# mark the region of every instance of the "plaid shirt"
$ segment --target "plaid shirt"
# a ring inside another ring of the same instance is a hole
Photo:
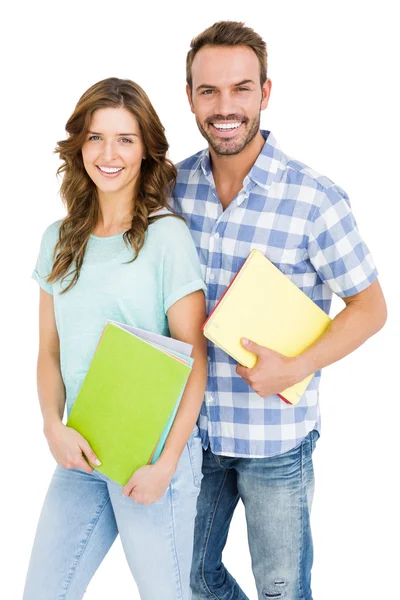
[[[172,200],[174,210],[185,217],[197,248],[207,289],[207,313],[211,312],[252,249],[257,248],[319,306],[328,314],[333,293],[346,298],[368,287],[378,276],[368,249],[360,237],[346,193],[326,177],[284,154],[271,133],[262,130],[265,143],[254,165],[244,180],[242,189],[224,212],[217,197],[208,150],[202,151],[178,164],[178,177]],[[236,361],[209,341],[208,346],[209,374],[205,399],[198,419],[204,448],[210,445],[212,451],[220,455],[244,457],[266,457],[284,453],[299,444],[310,431],[320,427],[318,396],[320,372],[316,372],[298,406],[288,405],[275,395],[261,399],[236,372]]]

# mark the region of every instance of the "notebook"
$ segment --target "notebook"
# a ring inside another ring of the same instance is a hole
[[[203,331],[205,336],[241,364],[249,368],[255,367],[257,356],[246,349],[240,343],[241,338],[246,338],[289,357],[298,355],[311,345],[327,328],[331,321],[330,317],[320,308],[258,250],[252,250],[250,254],[228,288],[203,326]],[[298,403],[314,375],[310,375],[304,380],[278,394],[285,401],[292,404]]]
[[[158,347],[167,352],[170,351],[177,359],[191,367],[193,366],[194,361],[191,357],[193,346],[185,342],[171,338],[132,326],[111,320],[107,320],[107,323],[112,323],[133,334],[153,344],[153,346]],[[161,454],[165,444],[166,440],[171,429],[184,391],[183,389],[165,426],[161,434],[160,438],[150,462],[154,464]],[[162,344],[162,346],[158,346],[157,342]]]
[[[191,356],[192,345],[113,321],[108,320],[80,391],[70,414],[67,425],[79,431],[87,440],[102,463],[98,470],[121,485],[125,485],[135,470],[156,460],[160,454],[171,427],[193,363]]]

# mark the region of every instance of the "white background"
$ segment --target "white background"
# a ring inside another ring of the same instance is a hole
[[[397,576],[399,527],[398,464],[399,403],[398,346],[399,331],[399,196],[398,109],[399,45],[393,2],[253,1],[142,2],[63,1],[15,2],[2,12],[1,53],[2,58],[1,181],[1,401],[1,454],[2,458],[1,533],[3,552],[0,597],[9,600],[21,598],[24,578],[39,511],[54,465],[42,434],[35,379],[38,318],[38,288],[30,277],[44,228],[63,214],[55,172],[59,162],[52,154],[56,141],[64,137],[64,125],[80,95],[95,82],[109,76],[132,78],[147,91],[166,128],[172,160],[177,161],[204,147],[185,97],[185,58],[191,38],[218,19],[242,20],[257,30],[268,43],[270,69],[273,86],[270,106],[262,116],[263,127],[271,129],[285,151],[333,179],[348,192],[359,227],[377,263],[390,314],[384,330],[349,357],[324,371],[321,392],[323,431],[315,453],[316,489],[312,520],[315,546],[313,589],[316,600],[399,598]],[[138,598],[118,540],[88,588],[86,599]],[[225,553],[225,561],[251,600],[257,599],[250,568],[243,508],[238,506]],[[335,301],[333,313],[342,308],[341,300]]]

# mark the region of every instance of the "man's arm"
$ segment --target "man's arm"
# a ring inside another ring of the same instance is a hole
[[[242,340],[243,347],[259,356],[255,368],[249,369],[238,365],[236,372],[263,398],[273,394],[279,393],[317,371],[343,358],[352,352],[383,327],[387,317],[386,303],[379,283],[376,279],[369,287],[351,297],[343,298],[346,306],[334,319],[324,334],[302,353],[296,357],[289,358],[271,350],[258,345],[251,341]]]

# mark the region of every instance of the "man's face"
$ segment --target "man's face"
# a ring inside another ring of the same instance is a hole
[[[254,51],[245,46],[223,47],[204,46],[196,55],[192,65],[192,91],[187,85],[187,92],[192,111],[195,115],[200,132],[217,155],[234,155],[240,153],[259,131],[260,125],[260,111],[267,107],[270,91],[271,83],[268,79],[261,89],[260,82],[260,67],[258,59]]]

